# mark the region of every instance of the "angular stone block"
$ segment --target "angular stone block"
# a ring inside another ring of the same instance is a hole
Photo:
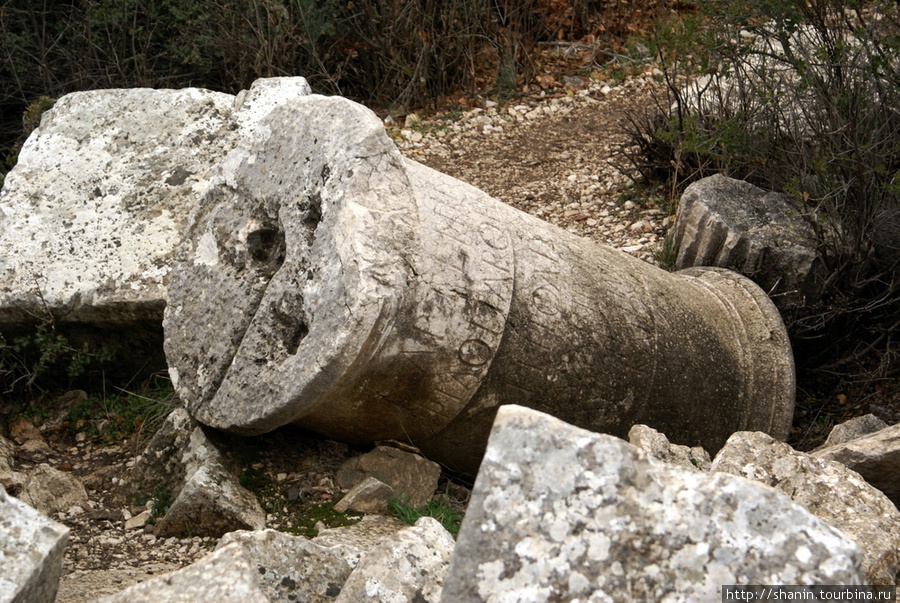
[[[865,481],[861,476],[840,463],[818,458],[794,450],[788,445],[759,432],[741,432],[733,435],[715,458],[711,470],[740,475],[780,490],[821,520],[840,530],[856,542],[863,555],[863,567],[869,584],[893,584],[900,579],[900,512],[888,498]]]
[[[347,562],[328,548],[312,543],[308,539],[271,530],[239,531],[226,534],[217,545],[217,550],[235,543],[246,550],[256,571],[262,589],[272,602],[293,601],[312,603],[326,603],[334,601],[340,593],[351,571]]]
[[[129,502],[139,498],[147,499],[159,491],[167,492],[173,499],[169,508],[156,524],[155,531],[158,536],[197,535],[220,536],[230,531],[248,529],[261,529],[265,527],[265,514],[253,494],[241,486],[236,478],[226,467],[222,456],[197,423],[191,419],[184,409],[176,409],[167,418],[135,463],[128,477],[124,490]]]
[[[817,298],[823,277],[823,267],[818,257],[817,244],[813,229],[785,195],[767,192],[749,183],[717,174],[693,183],[685,190],[678,207],[673,233],[677,246],[676,268],[681,269],[697,266],[716,266],[735,270],[749,277],[766,291],[780,308],[800,306]]]
[[[170,374],[191,413],[205,424],[242,434],[258,434],[292,422],[335,438],[360,443],[391,439],[411,441],[432,459],[464,472],[476,471],[498,404],[519,402],[592,429],[624,436],[635,422],[662,430],[673,440],[717,450],[735,429],[760,429],[784,438],[791,421],[794,391],[793,361],[780,316],[761,290],[744,277],[711,268],[672,275],[624,254],[579,238],[503,204],[475,188],[402,158],[373,112],[343,98],[310,95],[275,111],[263,121],[271,125],[266,137],[244,142],[226,157],[222,171],[201,202],[171,274],[165,325]]]
[[[134,585],[116,594],[100,599],[97,603],[210,603],[272,603],[259,586],[258,572],[246,550],[237,543],[217,550],[198,561],[180,570],[159,576]]]
[[[851,540],[775,490],[733,475],[691,471],[650,461],[645,453],[617,438],[591,433],[530,409],[504,405],[498,414],[460,533],[443,592],[444,601],[719,601],[722,584],[863,584],[860,552]]]
[[[859,474],[889,498],[900,508],[900,423],[880,430],[866,436],[854,439],[841,444],[817,450],[811,455],[818,458],[840,462]]]
[[[56,597],[62,566],[64,551],[69,535],[68,528],[49,519],[19,500],[10,497],[0,485],[0,603],[52,603]]]
[[[406,497],[410,506],[417,507],[430,500],[436,490],[441,471],[438,464],[415,454],[387,446],[377,446],[374,450],[346,461],[339,470],[336,476],[337,483],[343,488],[353,488],[368,478],[373,477],[391,487],[397,495]]]
[[[79,479],[73,475],[58,470],[46,464],[41,464],[28,473],[19,498],[42,513],[49,515],[56,512],[65,511],[74,506],[87,507],[88,496],[85,487]]]
[[[363,559],[350,575],[335,603],[380,603],[388,601],[399,603],[439,603],[445,577],[455,545],[453,538],[438,521],[430,517],[422,517],[415,524],[381,540]]]
[[[275,107],[310,91],[303,77],[260,80],[242,94],[240,107],[232,95],[192,88],[178,90],[128,89],[75,92],[60,98],[24,144],[15,167],[7,175],[0,197],[0,325],[6,335],[27,331],[46,310],[54,316],[56,328],[74,340],[85,340],[121,349],[117,364],[143,364],[151,354],[157,363],[163,362],[161,325],[170,265],[199,197],[226,153],[242,138],[252,137],[260,119]]]
[[[349,511],[370,514],[383,514],[387,511],[389,502],[397,495],[393,488],[374,477],[368,477],[349,490],[334,506],[335,511],[342,513]]]

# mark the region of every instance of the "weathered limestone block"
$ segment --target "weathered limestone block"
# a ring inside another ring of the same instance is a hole
[[[840,530],[856,542],[863,554],[863,567],[869,584],[894,584],[900,577],[900,512],[886,496],[867,483],[861,476],[840,463],[812,457],[759,432],[743,432],[734,434],[716,456],[710,471],[720,471],[742,476],[778,489],[826,523]]]
[[[391,500],[397,496],[396,490],[374,477],[367,477],[349,490],[334,506],[335,511],[342,513],[349,511],[370,514],[385,513]]]
[[[392,535],[408,527],[407,524],[393,517],[380,515],[369,515],[363,517],[359,522],[346,526],[321,530],[311,541],[316,544],[327,547],[347,561],[351,568],[356,568],[362,559],[384,538]]]
[[[673,235],[677,245],[676,268],[681,269],[696,266],[716,266],[732,269],[750,277],[782,308],[801,305],[816,298],[822,277],[814,233],[811,227],[785,195],[767,192],[749,183],[718,174],[692,183],[685,191],[678,206]]]
[[[500,408],[460,533],[443,592],[443,601],[695,601],[719,601],[722,584],[862,584],[861,556],[854,542],[775,490],[733,475],[691,471],[651,461],[644,452],[614,437],[591,433],[535,411],[515,405]]]
[[[166,352],[174,384],[193,415],[208,425],[249,436],[292,422],[335,438],[360,443],[390,439],[411,441],[432,459],[464,472],[476,471],[498,404],[522,403],[592,429],[624,436],[635,422],[663,430],[673,440],[717,450],[734,430],[756,429],[784,438],[791,421],[794,391],[793,359],[780,317],[763,292],[745,278],[723,270],[695,269],[672,275],[622,253],[575,236],[499,202],[479,190],[401,157],[374,113],[345,99],[310,95],[274,111],[264,122],[271,124],[270,136],[238,146],[225,160],[223,172],[209,188],[180,249],[170,279],[165,321]]]
[[[20,499],[42,513],[49,515],[56,512],[65,511],[74,506],[87,507],[88,496],[85,487],[79,479],[71,474],[60,471],[46,464],[42,464],[28,472],[23,488],[19,495]]]
[[[438,521],[430,517],[422,517],[415,524],[381,540],[363,559],[350,575],[335,603],[380,603],[389,601],[393,603],[438,603],[455,544],[452,536]]]
[[[869,435],[887,427],[889,425],[873,414],[866,415],[854,418],[833,427],[820,449],[845,443],[857,438]]]
[[[339,470],[336,476],[337,483],[343,488],[352,488],[371,476],[391,487],[398,495],[407,497],[410,505],[416,507],[430,500],[436,490],[441,471],[438,464],[415,454],[387,446],[377,446],[374,450],[346,461]]]
[[[815,451],[812,456],[816,458],[838,461],[861,475],[869,483],[882,492],[900,509],[900,423],[878,431],[867,436],[854,439],[844,443]]]
[[[246,550],[257,573],[257,578],[263,591],[272,603],[288,603],[292,601],[311,603],[324,603],[333,601],[341,592],[343,586],[351,572],[351,568],[345,560],[328,548],[312,543],[308,539],[267,529],[259,531],[239,531],[226,534],[217,545],[217,550],[235,543]]]
[[[241,545],[234,543],[229,546],[218,549],[200,560],[180,570],[159,576],[134,585],[116,594],[101,599],[96,603],[158,603],[164,601],[168,603],[271,603],[258,583],[259,574],[249,554]]]
[[[693,470],[706,470],[710,468],[711,460],[708,453],[701,447],[691,447],[671,444],[665,435],[645,425],[635,425],[628,431],[628,440],[630,444],[641,449],[652,458]]]
[[[0,485],[0,603],[51,603],[55,600],[61,572],[64,551],[69,535],[68,528],[49,519],[23,502],[8,495]]]
[[[240,138],[252,137],[260,119],[275,107],[310,91],[303,77],[261,80],[242,95],[239,108],[233,95],[191,88],[180,90],[129,89],[76,92],[60,98],[24,144],[15,167],[7,176],[0,197],[0,325],[5,333],[29,327],[47,309],[54,315],[57,327],[73,337],[90,337],[92,327],[115,331],[113,342],[143,352],[142,363],[151,351],[161,358],[161,326],[169,266],[200,194],[207,185],[218,163]],[[121,354],[120,363],[129,360],[129,354]]]
[[[263,529],[265,525],[265,514],[253,494],[241,486],[235,476],[228,470],[220,453],[208,439],[200,426],[190,418],[184,409],[176,409],[168,417],[136,462],[127,480],[124,493],[128,499],[149,498],[160,490],[171,494],[172,502],[167,512],[156,524],[155,533],[162,537],[185,535],[220,536],[230,531],[248,529]]]

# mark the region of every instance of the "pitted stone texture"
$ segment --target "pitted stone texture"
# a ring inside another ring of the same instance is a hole
[[[816,298],[822,277],[822,268],[818,260],[816,240],[811,226],[797,211],[785,195],[767,192],[746,182],[732,179],[722,175],[714,175],[691,184],[685,191],[678,206],[673,235],[677,245],[676,268],[681,269],[696,266],[716,266],[732,269],[750,277],[766,291],[780,308],[801,305]]]
[[[342,513],[349,511],[368,514],[383,514],[387,511],[389,502],[397,495],[393,488],[374,477],[367,477],[349,490],[334,506],[335,511]]]
[[[720,471],[742,476],[778,489],[826,523],[840,530],[856,542],[863,554],[863,567],[869,584],[895,584],[900,578],[900,512],[886,496],[868,484],[860,475],[837,462],[812,457],[759,432],[741,432],[733,435],[715,458],[711,471]]]
[[[244,96],[243,108],[234,111],[235,96],[192,88],[180,90],[127,89],[78,92],[61,97],[24,144],[15,167],[6,178],[0,198],[0,325],[33,323],[29,312],[48,310],[61,321],[107,325],[160,324],[166,297],[166,280],[172,259],[200,193],[205,189],[218,163],[240,138],[252,135],[259,122],[272,108],[310,91],[302,77],[259,81]]]
[[[431,459],[456,470],[475,474],[498,405],[518,403],[548,412],[585,427],[624,436],[635,422],[663,430],[673,442],[697,444],[716,451],[736,429],[756,429],[786,437],[793,410],[794,372],[787,336],[775,307],[752,281],[721,269],[694,269],[673,275],[631,257],[570,234],[501,203],[469,185],[402,158],[374,113],[343,98],[309,95],[275,110],[264,121],[271,133],[243,143],[229,154],[200,204],[172,269],[165,323],[167,357],[173,382],[194,417],[208,425],[245,435],[259,434],[290,422],[333,438],[360,444],[392,439],[411,442]]]
[[[165,537],[179,535],[204,536],[220,536],[230,531],[246,529],[261,529],[265,527],[265,514],[255,497],[238,483],[236,478],[226,467],[220,453],[208,439],[200,426],[192,420],[184,409],[176,409],[168,417],[136,462],[127,479],[125,490],[127,499],[150,498],[158,488],[172,495],[172,503],[165,515],[156,524],[155,535]]]
[[[263,592],[258,582],[258,572],[246,550],[237,543],[220,549],[187,567],[134,585],[116,594],[100,599],[97,603],[211,603],[270,603],[270,599]]]
[[[353,525],[322,530],[311,542],[328,548],[334,551],[347,561],[351,568],[355,568],[366,554],[382,539],[408,527],[408,525],[395,518],[381,515],[365,516],[358,522]]]
[[[719,601],[721,584],[862,584],[861,557],[855,543],[776,491],[736,476],[689,471],[650,461],[645,453],[618,439],[576,428],[547,415],[514,405],[500,408],[460,533],[443,594],[443,601],[527,601],[536,603],[564,600],[601,601]]]
[[[861,475],[868,482],[887,496],[900,509],[900,423],[880,430],[869,435],[851,440],[844,443],[815,451],[812,457],[840,462]]]
[[[372,451],[348,460],[342,465],[336,476],[337,483],[343,488],[352,488],[369,477],[374,477],[392,488],[397,495],[408,497],[408,502],[412,507],[417,507],[430,500],[436,490],[441,471],[439,465],[416,454],[385,446],[378,446]]]
[[[695,470],[709,470],[711,460],[708,453],[701,447],[691,447],[671,444],[665,435],[645,425],[635,425],[629,430],[628,437],[629,443],[643,450],[652,458],[684,468]]]
[[[825,441],[819,450],[845,443],[857,438],[865,436],[880,431],[889,425],[876,416],[871,414],[866,415],[854,418],[833,427]]]
[[[366,555],[347,580],[336,603],[355,603],[359,602],[384,603],[437,603],[440,599],[445,577],[455,545],[453,538],[438,521],[430,517],[422,517],[412,526],[384,538]]]
[[[0,603],[52,603],[55,599],[58,588],[65,546],[68,540],[69,530],[64,526],[48,519],[36,510],[7,494],[4,488],[0,485]]]
[[[78,478],[68,473],[62,472],[46,464],[41,464],[29,472],[19,497],[22,501],[47,515],[61,511],[65,511],[74,506],[87,507],[88,496],[85,487]]]
[[[257,578],[263,591],[272,603],[306,602],[311,603],[323,603],[335,601],[352,570],[346,561],[330,549],[313,543],[307,539],[267,529],[259,531],[239,531],[226,534],[217,545],[217,550],[235,543],[246,550],[257,573]]]

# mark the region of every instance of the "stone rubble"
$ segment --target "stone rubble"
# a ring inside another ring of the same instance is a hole
[[[0,485],[0,603],[52,603],[56,597],[62,566],[63,554],[70,531],[65,527],[49,519],[23,502],[11,496]]]
[[[734,474],[771,486],[783,492],[795,502],[826,523],[839,530],[856,542],[863,555],[863,566],[868,584],[894,584],[900,582],[900,513],[887,496],[864,480],[860,475],[843,464],[796,451],[787,445],[759,432],[738,432],[731,437],[713,461],[710,471]]]
[[[382,539],[370,550],[349,576],[334,603],[381,603],[385,602],[436,603],[440,601],[445,577],[455,546],[454,538],[432,517],[422,517],[414,525]]]
[[[171,497],[171,504],[157,522],[153,533],[160,537],[193,535],[217,537],[231,531],[246,529],[261,529],[265,527],[266,516],[255,497],[238,483],[237,478],[226,468],[224,459],[198,423],[192,419],[184,409],[176,409],[167,418],[136,462],[127,481],[126,491],[133,498],[146,500],[159,493],[164,493]]]
[[[692,471],[650,461],[645,453],[617,438],[588,432],[536,411],[516,406],[501,407],[459,536],[443,594],[444,601],[528,601],[532,603],[565,600],[616,601],[718,601],[722,584],[864,584],[860,552],[852,540],[773,489],[733,475]]]
[[[842,443],[821,448],[811,453],[814,458],[840,462],[859,474],[888,497],[900,508],[900,423]]]
[[[346,489],[352,489],[371,476],[390,487],[398,496],[406,497],[410,506],[417,507],[431,499],[437,486],[441,471],[438,464],[419,455],[388,446],[376,446],[372,451],[350,459],[341,467],[336,476],[337,484]]]

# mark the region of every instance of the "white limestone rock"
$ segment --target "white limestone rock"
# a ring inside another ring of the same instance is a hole
[[[258,573],[250,556],[244,548],[237,543],[217,550],[198,561],[180,570],[159,576],[134,585],[116,594],[100,599],[97,603],[211,603],[271,603],[269,599],[262,590],[257,579]]]
[[[230,531],[246,529],[261,529],[265,527],[265,514],[253,494],[240,485],[237,479],[226,467],[221,454],[209,440],[200,426],[192,420],[184,409],[176,409],[167,418],[136,462],[126,481],[125,494],[127,499],[149,498],[158,490],[168,492],[172,498],[171,506],[155,525],[156,536],[197,535],[220,536]]]
[[[749,183],[717,174],[692,183],[681,197],[672,234],[677,245],[676,269],[682,269],[695,266],[716,266],[735,270],[749,277],[762,287],[780,308],[799,306],[816,298],[823,278],[822,266],[818,256],[814,231],[785,195],[767,192]]]
[[[88,495],[84,486],[78,478],[68,473],[60,471],[47,464],[41,464],[29,472],[19,497],[22,501],[47,515],[77,506],[87,508]]]
[[[253,136],[260,120],[276,106],[311,92],[304,78],[281,78],[256,81],[236,109],[233,95],[192,88],[177,90],[129,89],[76,92],[60,98],[21,148],[17,165],[7,176],[0,197],[0,325],[32,323],[29,313],[46,308],[61,321],[107,325],[131,325],[145,321],[161,324],[170,264],[197,201],[224,155],[242,138]]]
[[[23,502],[8,495],[0,485],[0,603],[52,603],[56,597],[62,566],[64,550],[68,540],[69,532],[68,528],[49,519]]]
[[[438,521],[430,517],[422,517],[412,527],[408,527],[391,536],[384,537],[362,560],[349,577],[335,603],[437,603],[440,599],[445,577],[455,545],[453,538]]]
[[[504,406],[499,411],[460,534],[443,593],[443,601],[527,601],[537,603],[562,600],[603,601],[718,601],[722,584],[862,584],[861,555],[853,542],[775,490],[735,476],[690,471],[650,461],[645,453],[619,439],[582,430],[544,414],[516,406]]]
[[[648,426],[638,424],[629,429],[628,438],[629,443],[643,450],[652,458],[692,470],[708,470],[711,463],[710,455],[700,446],[691,447],[680,445],[672,444],[665,435]]]
[[[316,544],[305,538],[268,529],[257,531],[237,531],[226,534],[217,545],[217,550],[235,543],[246,550],[256,570],[258,580],[264,593],[274,603],[304,602],[311,603],[333,602],[340,593],[351,571],[347,562],[333,549]]]
[[[820,449],[812,453],[812,457],[840,462],[861,475],[868,482],[891,499],[896,506],[900,509],[900,423],[880,430],[863,437],[853,439],[844,443]]]
[[[889,425],[873,414],[869,414],[851,419],[833,427],[825,441],[819,448],[819,450],[845,443],[857,438],[872,434],[888,427]]]
[[[384,538],[392,535],[408,527],[404,522],[392,517],[380,515],[369,515],[363,517],[360,521],[352,525],[321,530],[312,542],[334,551],[347,561],[351,568],[355,568],[366,555],[370,551]]]
[[[795,450],[788,445],[759,432],[738,432],[733,435],[715,457],[711,470],[739,475],[781,490],[793,500],[826,523],[840,530],[856,542],[863,555],[863,567],[869,584],[893,584],[900,579],[900,512],[888,498],[869,484],[858,474],[840,463],[815,457]]]

